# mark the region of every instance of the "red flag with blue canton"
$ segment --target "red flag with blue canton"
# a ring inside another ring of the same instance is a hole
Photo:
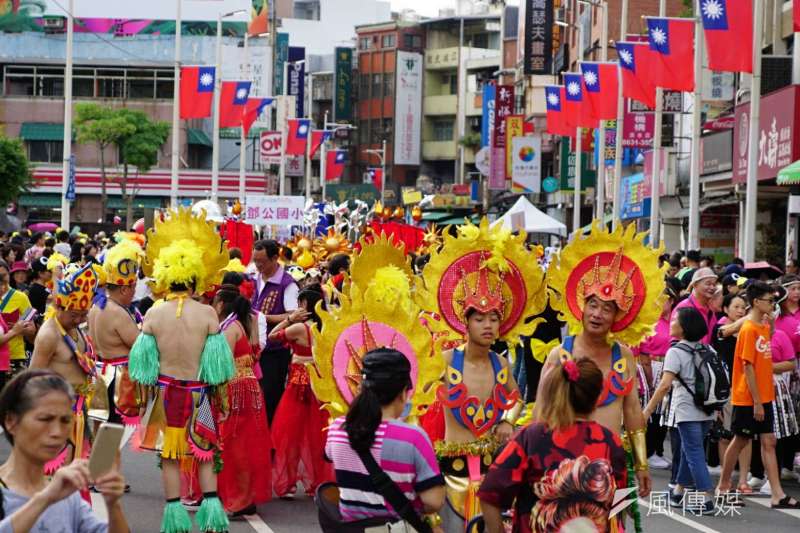
[[[323,142],[327,141],[331,136],[333,132],[324,130],[314,130],[312,133],[312,139],[311,144],[310,157],[313,157],[314,155],[321,146]]]
[[[374,186],[379,193],[382,189],[383,177],[383,172],[381,168],[372,168],[368,170]]]
[[[753,29],[753,7],[752,0],[700,0],[701,15],[707,47],[708,67],[715,71],[740,72],[752,73]]]
[[[624,97],[636,100],[646,105],[651,109],[655,109],[655,85],[651,77],[652,73],[652,53],[647,43],[625,42],[617,42],[615,44],[621,71]]]
[[[659,87],[679,91],[690,92],[694,90],[695,83],[694,62],[694,21],[690,19],[647,18],[649,45],[654,57],[653,66],[653,77],[655,84]]]
[[[285,149],[285,155],[304,155],[306,151],[308,139],[310,132],[310,119],[288,119],[288,125],[289,129],[288,134],[288,138]]]
[[[251,81],[223,81],[222,86],[220,99],[219,120],[219,127],[224,128],[241,126],[248,98],[251,85]]]
[[[246,137],[252,125],[262,113],[267,106],[271,105],[273,98],[249,98],[245,106],[243,117],[243,122],[242,126],[244,129],[244,135]]]
[[[215,82],[215,67],[195,66],[181,67],[180,76],[180,119],[205,118],[211,116]]]
[[[580,66],[583,77],[583,82],[585,90],[585,97],[590,101],[596,117],[600,120],[616,120],[617,116],[619,81],[618,64],[608,62],[581,62]]]
[[[563,107],[564,101],[564,86],[545,86],[545,92],[547,115],[546,120],[547,132],[553,135],[564,136],[575,136],[576,132],[576,128],[570,127],[566,119],[566,115]]]
[[[584,96],[583,78],[581,74],[575,73],[565,73],[563,76],[565,88],[564,110],[568,122],[575,124],[576,127],[593,128],[598,127],[598,119],[594,116],[594,112],[590,102]]]
[[[345,150],[333,150],[327,153],[325,175],[326,181],[330,181],[338,179],[342,176],[347,159]]]

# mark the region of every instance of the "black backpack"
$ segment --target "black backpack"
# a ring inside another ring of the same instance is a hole
[[[705,344],[700,344],[693,348],[685,343],[679,342],[674,347],[691,354],[693,358],[693,366],[695,370],[695,386],[693,390],[689,387],[681,376],[677,374],[677,379],[692,395],[695,405],[708,414],[723,408],[730,398],[731,384],[725,364],[715,351]]]

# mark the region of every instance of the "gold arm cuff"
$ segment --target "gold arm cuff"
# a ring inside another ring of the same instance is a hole
[[[505,411],[501,419],[501,420],[509,423],[514,426],[522,411],[525,405],[521,400],[518,400],[513,407]]]
[[[649,468],[647,459],[646,436],[646,430],[642,428],[627,433],[630,443],[634,461],[634,469],[637,471],[647,471]]]
[[[423,518],[426,523],[432,528],[439,527],[442,523],[442,519],[440,515],[436,513],[431,514],[426,514]]]

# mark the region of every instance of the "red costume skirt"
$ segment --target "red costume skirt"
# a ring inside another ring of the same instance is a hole
[[[328,415],[314,395],[311,389],[308,373],[303,364],[292,364],[289,371],[287,386],[278,406],[272,425],[272,432],[274,436],[275,454],[273,470],[275,492],[280,496],[295,493],[297,482],[301,481],[307,494],[312,495],[320,484],[334,480],[333,467],[324,458],[324,451],[327,435]]]
[[[271,460],[272,444],[269,427],[267,425],[263,395],[258,382],[254,375],[240,377],[238,376],[228,384],[228,390],[230,405],[230,416],[221,424],[223,469],[218,476],[218,494],[226,510],[230,512],[237,512],[251,505],[263,503],[269,501],[272,495],[272,473]]]

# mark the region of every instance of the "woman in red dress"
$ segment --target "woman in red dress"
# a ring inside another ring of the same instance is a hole
[[[293,353],[286,388],[278,406],[272,425],[272,432],[275,436],[275,452],[273,469],[275,493],[282,498],[292,498],[296,490],[297,482],[301,481],[307,495],[313,495],[320,484],[333,480],[332,465],[323,459],[328,417],[311,389],[309,375],[305,365],[312,362],[312,348],[311,325],[321,323],[314,309],[319,301],[325,307],[322,290],[319,285],[304,288],[298,295],[298,309],[273,329],[269,336],[270,340],[282,342],[291,348]]]
[[[237,371],[235,377],[227,384],[230,407],[230,416],[221,423],[222,455],[223,468],[218,477],[218,494],[225,508],[233,518],[256,514],[256,505],[269,501],[272,495],[271,442],[270,432],[266,422],[264,398],[253,370],[259,352],[257,327],[250,312],[250,302],[239,293],[244,276],[230,271],[225,276],[222,284],[213,301],[221,323],[220,327],[233,351]]]

